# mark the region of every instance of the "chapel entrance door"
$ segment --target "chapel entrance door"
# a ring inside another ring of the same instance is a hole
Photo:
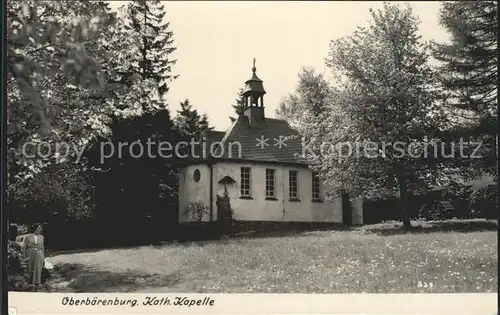
[[[217,195],[217,220],[220,227],[220,233],[225,234],[232,235],[232,226],[233,222],[232,217],[232,212],[230,204],[230,200],[227,195],[220,197],[222,196]]]

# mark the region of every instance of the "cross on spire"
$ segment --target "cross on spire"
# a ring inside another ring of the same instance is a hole
[[[256,64],[256,60],[257,59],[253,58],[253,66],[252,70],[255,74],[256,70],[256,67],[255,62]]]

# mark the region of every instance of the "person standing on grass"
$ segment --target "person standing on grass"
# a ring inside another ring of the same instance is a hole
[[[34,224],[29,234],[24,237],[23,242],[23,246],[28,263],[28,270],[30,278],[30,284],[33,284],[35,287],[36,291],[41,283],[42,273],[45,257],[44,252],[44,237],[41,235],[42,231],[42,224]]]

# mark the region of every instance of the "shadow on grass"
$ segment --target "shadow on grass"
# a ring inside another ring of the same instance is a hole
[[[142,273],[132,270],[125,272],[116,272],[104,271],[89,267],[82,264],[59,264],[54,267],[53,273],[57,274],[59,278],[63,279],[69,283],[63,291],[78,292],[111,292],[115,293],[122,292],[129,292],[146,287],[165,287],[172,286],[180,282],[181,278],[179,273],[175,273],[167,275]]]
[[[377,224],[347,227],[340,224],[335,226],[315,227],[306,227],[277,230],[264,230],[258,229],[237,233],[231,236],[223,236],[216,239],[206,240],[193,240],[178,242],[166,242],[162,244],[176,244],[182,246],[189,246],[194,245],[203,247],[203,246],[216,243],[223,244],[231,240],[234,241],[248,239],[294,237],[308,236],[315,232],[342,231],[358,231],[376,234],[382,236],[386,236],[411,233],[415,234],[426,233],[432,233],[453,232],[462,233],[488,231],[498,231],[498,222],[493,220],[477,219],[471,219],[469,220],[426,221],[412,221],[412,227],[410,231],[404,231],[402,228],[402,223],[397,221],[384,222]]]
[[[99,252],[104,250],[125,249],[131,249],[136,248],[140,246],[144,246],[153,245],[151,244],[132,244],[130,245],[115,245],[103,246],[96,248],[90,248],[88,247],[76,249],[62,249],[64,250],[56,249],[47,249],[46,252],[46,256],[49,257],[53,256],[70,254],[89,253],[94,253]]]
[[[352,228],[337,226],[333,227],[320,228],[316,228],[306,229],[308,228],[300,229],[285,230],[271,231],[253,231],[237,234],[232,237],[233,239],[244,238],[250,238],[254,239],[263,238],[269,238],[290,237],[305,236],[313,232],[341,231],[347,231],[352,230]]]
[[[412,229],[409,231],[403,231],[401,222],[393,221],[361,226],[355,226],[347,227],[340,224],[331,224],[323,226],[317,226],[305,225],[298,227],[286,228],[274,230],[268,230],[260,228],[238,232],[230,236],[225,235],[219,236],[213,235],[207,238],[198,237],[194,236],[190,239],[165,241],[152,244],[121,246],[111,246],[94,249],[87,249],[56,251],[52,252],[48,256],[65,254],[98,252],[103,250],[116,249],[136,248],[139,246],[152,246],[156,248],[161,248],[166,245],[175,245],[188,247],[194,245],[202,247],[206,245],[217,244],[223,244],[232,241],[248,239],[270,238],[293,237],[307,236],[314,232],[343,231],[360,231],[385,236],[412,233],[418,234],[423,233],[456,232],[461,233],[487,231],[498,231],[498,221],[481,219],[471,219],[467,220],[427,221],[412,221]]]
[[[449,232],[465,233],[487,231],[498,231],[498,222],[493,220],[451,220],[447,221],[422,221],[412,222],[412,227],[410,231],[403,231],[401,223],[384,223],[365,226],[358,228],[362,231],[374,233],[378,235],[385,236],[409,233],[426,233]]]
[[[273,230],[257,229],[237,232],[230,236],[228,235],[221,235],[217,236],[212,239],[196,239],[181,241],[167,242],[163,242],[162,245],[167,244],[176,244],[182,246],[189,246],[194,245],[202,247],[206,245],[215,244],[222,244],[235,241],[249,239],[261,239],[276,238],[293,237],[308,236],[311,232],[334,231],[347,231],[355,229],[354,227],[346,227],[337,224],[333,226],[321,227],[313,227],[309,228],[305,227],[293,228],[288,228]]]

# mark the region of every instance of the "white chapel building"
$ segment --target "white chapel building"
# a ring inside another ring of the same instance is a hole
[[[307,162],[298,157],[302,151],[301,139],[285,120],[270,118],[265,116],[263,81],[258,78],[254,64],[252,76],[246,83],[243,96],[246,104],[244,114],[239,116],[227,131],[206,131],[203,135],[206,150],[189,159],[187,165],[180,170],[179,179],[179,223],[191,221],[185,210],[191,202],[203,202],[209,210],[202,221],[216,221],[221,219],[217,212],[217,196],[228,195],[233,212],[232,219],[238,221],[310,222],[339,223],[358,225],[363,224],[362,200],[353,200],[348,207],[341,198],[325,199],[325,186],[308,167]],[[219,150],[211,155],[210,148],[213,143],[220,144]]]

